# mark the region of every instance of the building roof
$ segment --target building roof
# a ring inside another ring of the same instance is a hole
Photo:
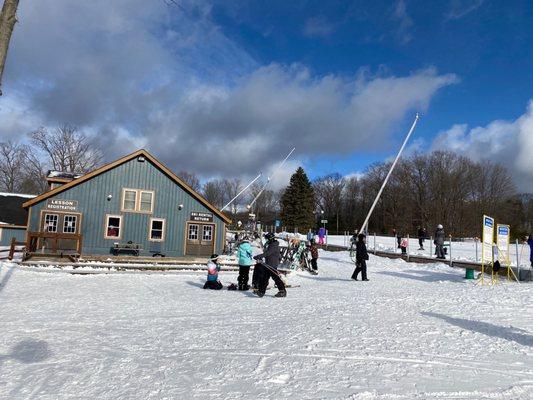
[[[0,193],[0,228],[6,225],[26,225],[27,221],[28,211],[23,208],[23,203],[35,197],[35,195],[20,194],[12,193]]]
[[[30,200],[26,201],[23,205],[25,209],[35,204],[47,199],[104,173],[116,167],[140,156],[144,156],[148,160],[154,164],[158,169],[183,188],[183,189],[227,223],[232,222],[229,218],[177,176],[169,169],[152,156],[146,149],[141,149],[137,151],[105,165],[93,171],[51,190],[44,193]]]

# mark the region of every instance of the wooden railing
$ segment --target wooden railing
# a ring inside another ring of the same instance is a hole
[[[5,259],[12,260],[13,258],[15,253],[24,253],[25,251],[25,246],[21,249],[17,249],[17,246],[24,246],[27,244],[24,242],[18,242],[15,237],[12,237],[9,249],[0,249],[0,254],[3,253],[7,252],[8,253],[7,257],[2,255],[0,255],[0,261],[1,259]]]
[[[76,234],[56,233],[48,232],[28,232],[27,235],[26,250],[30,253],[36,253],[39,249],[43,249],[43,247],[47,250],[48,254],[61,254],[73,249],[62,249],[59,245],[60,240],[76,241],[75,251],[79,254],[81,254],[82,248],[82,234]],[[39,238],[46,242],[46,246],[40,245],[39,242]]]

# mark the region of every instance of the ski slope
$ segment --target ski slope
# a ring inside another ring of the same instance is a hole
[[[355,282],[349,279],[353,267],[346,254],[320,251],[319,276],[312,276],[302,272],[289,276],[289,282],[300,287],[288,289],[288,298],[274,298],[275,288],[261,299],[248,292],[203,291],[204,273],[83,275],[25,271],[6,263],[0,265],[0,399],[372,399],[533,399],[533,285],[515,283],[481,287],[463,279],[464,271],[452,269],[443,264],[422,265],[369,256],[369,282]],[[236,281],[236,274],[221,272],[223,284]]]

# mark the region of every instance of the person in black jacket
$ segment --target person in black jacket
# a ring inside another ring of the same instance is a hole
[[[362,233],[358,235],[358,240],[356,244],[356,268],[353,273],[351,278],[357,281],[357,277],[360,271],[362,274],[362,281],[368,281],[367,276],[366,260],[370,259],[369,258],[365,242],[366,236]]]
[[[280,262],[280,252],[279,243],[276,239],[274,233],[268,233],[264,236],[266,240],[264,253],[258,255],[253,258],[258,261],[254,268],[254,276],[257,272],[257,294],[260,298],[264,296],[270,278],[272,277],[279,291],[274,297],[286,297],[286,291],[285,286],[277,270]]]
[[[424,243],[427,236],[426,229],[419,226],[417,234],[418,234],[419,246],[419,250],[424,250]]]

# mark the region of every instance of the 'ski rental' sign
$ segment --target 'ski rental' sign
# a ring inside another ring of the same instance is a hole
[[[492,245],[493,247],[494,229],[494,219],[488,216],[484,215],[483,218],[482,246],[482,263],[493,263],[493,252]]]

